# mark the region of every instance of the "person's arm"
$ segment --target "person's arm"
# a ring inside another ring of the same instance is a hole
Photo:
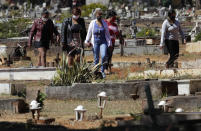
[[[161,46],[162,48],[165,44],[164,45],[166,31],[166,28],[167,24],[166,26],[167,22],[165,20],[162,25],[161,36],[160,48]]]
[[[32,41],[34,36],[36,33],[36,24],[37,22],[35,20],[30,31],[29,39],[28,44],[29,48],[32,44]]]
[[[87,44],[89,46],[90,41],[92,36],[92,32],[93,24],[94,21],[91,21],[91,22],[88,29],[87,35],[85,40],[85,44]]]
[[[53,32],[56,36],[57,43],[61,42],[60,41],[60,35],[58,31],[56,26],[54,24],[54,26],[53,30],[54,28]]]
[[[85,20],[83,19],[81,19],[81,23],[82,27],[81,34],[82,43],[84,43],[84,41],[86,38],[87,33],[85,24]]]
[[[64,44],[62,45],[67,44],[67,24],[65,23],[67,23],[65,19],[62,24],[61,31],[61,43]]]
[[[115,33],[116,38],[120,39],[119,35],[120,35],[119,29],[117,24],[115,24],[115,25],[117,29]]]
[[[106,31],[105,32],[108,39],[108,47],[112,46],[112,43],[110,35],[108,26],[106,22],[102,23],[104,24],[104,27]]]

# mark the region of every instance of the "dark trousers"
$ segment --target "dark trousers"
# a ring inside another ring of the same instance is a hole
[[[112,58],[114,47],[109,47],[107,50],[107,63],[106,68],[108,71],[108,68],[111,68],[111,64]]]
[[[167,47],[167,49],[170,55],[169,59],[166,63],[167,67],[173,67],[174,63],[175,60],[178,59],[179,55],[179,41],[175,40],[165,40],[165,43]]]

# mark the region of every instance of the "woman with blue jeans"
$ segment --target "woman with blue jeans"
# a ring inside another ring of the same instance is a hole
[[[91,21],[90,25],[89,26],[87,36],[85,42],[87,46],[93,45],[94,63],[95,65],[99,63],[99,54],[101,54],[101,64],[102,64],[101,68],[101,72],[104,78],[105,76],[105,72],[104,74],[105,67],[107,60],[107,51],[108,47],[112,46],[111,41],[110,35],[109,32],[107,23],[102,19],[102,12],[100,8],[97,8],[94,13],[96,17],[96,19]]]

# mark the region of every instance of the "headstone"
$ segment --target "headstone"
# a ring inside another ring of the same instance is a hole
[[[46,3],[43,3],[42,7],[45,8],[46,8]]]
[[[190,95],[190,80],[181,80],[176,82],[178,82],[178,95]]]
[[[9,83],[0,83],[0,94],[6,94],[10,95],[11,93],[11,84]]]

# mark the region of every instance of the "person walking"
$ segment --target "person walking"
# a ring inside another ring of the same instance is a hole
[[[73,65],[75,56],[77,56],[76,59],[77,62],[80,62],[80,58],[82,54],[81,55],[81,50],[84,50],[84,46],[83,44],[86,37],[87,32],[86,31],[85,23],[84,19],[80,17],[81,15],[81,11],[78,7],[74,7],[72,10],[72,17],[64,19],[63,24],[62,22],[61,35],[61,42],[63,46],[63,51],[66,51],[68,54],[68,65],[71,66]]]
[[[34,45],[37,49],[39,53],[38,58],[38,66],[42,66],[45,67],[46,65],[46,53],[49,48],[50,41],[53,42],[53,34],[55,34],[57,38],[57,41],[59,44],[60,36],[54,25],[52,20],[49,17],[50,14],[49,14],[48,10],[44,9],[42,13],[42,17],[34,21],[34,22],[31,29],[29,38],[28,45],[30,48],[32,45],[32,41],[34,36]]]
[[[111,40],[107,23],[102,19],[103,12],[102,11],[100,8],[96,8],[94,12],[96,19],[91,21],[89,26],[88,31],[85,42],[86,45],[89,46],[90,46],[92,43],[93,47],[94,63],[95,65],[99,63],[99,54],[101,54],[101,62],[102,66],[101,67],[101,72],[104,79],[105,77],[105,72],[104,74],[105,67],[107,63],[107,49],[112,46],[112,44]]]
[[[166,68],[172,68],[174,65],[175,60],[177,60],[179,56],[179,33],[182,37],[182,42],[186,43],[186,41],[184,37],[184,34],[181,28],[179,21],[178,22],[175,18],[176,16],[176,12],[174,10],[170,10],[168,13],[168,18],[163,22],[162,26],[161,39],[160,46],[161,50],[165,45],[167,47],[168,53],[171,55],[166,63]]]
[[[113,52],[115,46],[115,42],[116,38],[120,38],[118,39],[122,38],[118,35],[120,34],[118,28],[117,24],[115,23],[117,14],[116,13],[115,11],[111,10],[109,10],[106,16],[106,20],[105,20],[108,25],[110,36],[112,43],[112,47],[111,45],[109,49],[108,47],[107,53],[107,57],[108,63],[106,66],[106,74],[110,74],[111,72],[111,64]]]

